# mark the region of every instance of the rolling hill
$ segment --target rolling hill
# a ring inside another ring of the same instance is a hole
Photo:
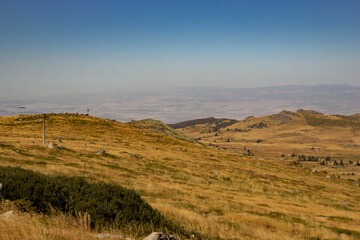
[[[357,115],[346,116],[338,115],[327,115],[313,111],[305,110],[299,110],[295,112],[283,111],[277,114],[269,115],[261,117],[250,117],[219,129],[214,129],[214,125],[208,124],[197,124],[178,129],[177,130],[193,138],[201,139],[201,143],[215,145],[219,147],[230,149],[240,150],[244,148],[249,148],[259,155],[266,156],[279,156],[283,154],[301,154],[324,155],[341,155],[356,156],[360,154],[360,121]]]
[[[167,136],[176,138],[182,140],[188,141],[194,143],[196,143],[196,141],[188,137],[172,128],[168,125],[165,124],[160,121],[151,119],[144,119],[146,120],[134,121],[128,122],[127,124],[134,127],[141,129],[149,129]]]
[[[260,148],[254,151],[256,156],[244,156],[243,151],[237,150],[238,143],[254,146],[261,144],[274,145],[275,140],[264,137],[277,136],[285,143],[299,132],[309,134],[319,133],[318,139],[324,139],[329,142],[328,135],[321,135],[325,128],[346,128],[346,137],[352,137],[353,142],[345,141],[340,144],[356,144],[357,126],[327,126],[318,131],[318,126],[311,126],[301,112],[283,112],[278,115],[256,118],[252,117],[213,131],[213,126],[194,125],[178,130],[182,135],[173,136],[165,132],[174,132],[160,123],[152,120],[143,122],[126,124],[90,116],[70,114],[49,114],[46,120],[46,145],[42,145],[42,115],[24,115],[0,118],[0,166],[19,167],[52,176],[62,175],[81,176],[91,182],[101,181],[134,189],[142,198],[166,217],[182,224],[187,230],[200,233],[205,239],[360,239],[360,201],[359,182],[330,176],[326,172],[318,171],[301,164],[297,164],[278,158],[262,157],[257,153],[267,148]],[[37,227],[46,228],[46,223],[39,217],[19,214],[18,219],[25,219],[29,224],[24,223],[29,234]],[[205,146],[177,137],[186,135],[195,138],[200,137],[204,144],[218,144],[232,151],[210,146]],[[292,151],[297,145],[315,146],[312,138],[308,143],[292,143]],[[0,219],[0,225],[5,229],[11,227],[13,223]],[[0,239],[11,239],[11,233],[0,231]],[[61,239],[74,239],[72,234],[63,234]],[[143,238],[134,231],[129,235],[137,239]],[[83,235],[87,236],[94,230],[86,229]],[[64,227],[63,231],[75,231],[70,227]],[[60,221],[55,215],[49,222]],[[351,151],[346,148],[339,146],[340,151]],[[249,141],[263,138],[261,143]],[[232,138],[229,143],[224,141],[228,138]],[[333,149],[329,148],[327,154]],[[269,149],[266,153],[272,153]]]

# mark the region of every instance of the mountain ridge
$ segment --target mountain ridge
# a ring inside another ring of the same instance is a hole
[[[212,117],[197,119],[189,120],[173,124],[167,124],[175,129],[188,127],[200,124],[209,124],[207,125],[217,124],[223,122],[228,122],[229,124],[222,127],[223,128],[233,125],[237,122],[246,121],[250,119],[259,118],[268,118],[269,120],[278,121],[285,123],[292,120],[292,117],[298,118],[302,116],[306,118],[309,124],[314,124],[310,119],[315,117],[324,119],[328,117],[332,118],[336,118],[333,122],[336,126],[336,120],[340,121],[343,120],[347,120],[349,124],[358,122],[360,117],[360,113],[350,114],[352,115],[329,114],[325,114],[317,111],[311,110],[299,109],[293,112],[286,110],[282,110],[281,112],[269,115],[261,116],[257,117],[249,116],[242,120],[229,119],[225,118],[216,118]]]

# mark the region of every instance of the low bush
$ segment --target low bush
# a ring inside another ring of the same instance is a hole
[[[117,185],[100,182],[89,182],[83,178],[78,177],[58,176],[49,176],[20,168],[0,167],[0,182],[3,186],[1,190],[2,197],[13,201],[19,203],[19,207],[24,210],[29,210],[49,214],[52,208],[75,216],[78,213],[88,213],[91,217],[91,227],[96,228],[104,227],[127,228],[131,229],[135,226],[142,230],[142,234],[147,234],[154,230],[159,231],[167,231],[180,234],[185,236],[189,235],[182,226],[162,216],[159,211],[155,210],[138,195],[135,191],[127,189]]]

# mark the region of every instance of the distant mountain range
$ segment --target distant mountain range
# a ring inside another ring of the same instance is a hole
[[[309,109],[328,114],[337,114],[348,115],[360,112],[360,87],[345,85],[330,85],[300,86],[289,85],[281,86],[254,88],[195,87],[147,91],[116,91],[87,94],[73,94],[50,96],[45,98],[28,100],[0,101],[0,116],[11,115],[16,115],[24,113],[31,114],[47,112],[62,113],[60,112],[85,113],[89,107],[90,115],[122,121],[138,120],[148,118],[158,119],[167,123],[174,123],[187,120],[213,116],[217,118],[243,119],[249,116],[259,116],[277,113],[284,109],[292,111],[299,109]]]

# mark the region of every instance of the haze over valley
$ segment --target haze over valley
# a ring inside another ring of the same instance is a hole
[[[142,240],[360,240],[360,0],[354,0],[255,0],[106,0],[63,0],[59,1],[29,0],[3,0],[0,5],[0,240],[97,240],[101,239]]]
[[[358,101],[360,97],[360,87],[345,85],[327,85],[305,86],[288,85],[282,86],[255,88],[234,88],[216,87],[176,88],[147,91],[142,90],[122,91],[123,90],[93,93],[83,93],[63,95],[55,95],[38,99],[0,101],[0,116],[24,114],[33,114],[50,112],[59,113],[87,113],[88,107],[91,115],[104,118],[115,119],[122,122],[151,118],[160,120],[167,123],[172,123],[199,118],[210,117],[241,119],[251,116],[260,116],[278,113],[283,110],[295,111],[299,109],[315,110],[327,114],[335,114],[350,115],[360,112]],[[26,109],[18,108],[25,105]]]

